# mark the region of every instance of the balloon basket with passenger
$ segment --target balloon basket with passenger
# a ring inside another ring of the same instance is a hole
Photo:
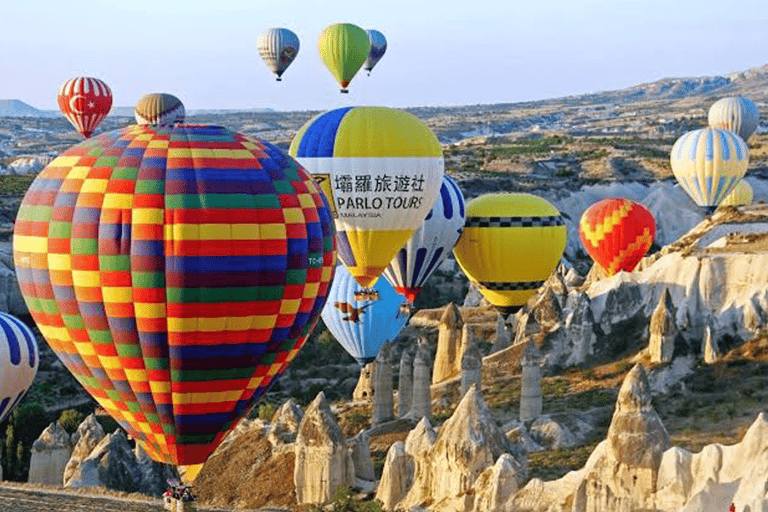
[[[167,479],[168,487],[163,497],[164,505],[164,509],[175,512],[183,512],[196,510],[194,503],[195,497],[192,491],[192,486],[183,484],[178,479]]]

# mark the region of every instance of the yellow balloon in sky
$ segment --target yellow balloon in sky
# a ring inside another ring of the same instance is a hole
[[[518,310],[548,278],[562,257],[567,237],[565,223],[559,211],[544,199],[528,193],[500,193],[481,196],[467,203],[465,228],[453,252],[462,270],[488,301],[504,314],[509,314]]]

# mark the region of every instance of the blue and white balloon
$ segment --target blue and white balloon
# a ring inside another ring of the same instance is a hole
[[[31,385],[37,372],[39,363],[39,351],[35,335],[28,326],[18,319],[4,312],[0,312],[0,422],[5,419],[12,410],[21,400]]]
[[[328,299],[321,316],[326,326],[340,344],[362,365],[374,360],[380,349],[386,342],[394,340],[406,324],[410,315],[410,309],[402,296],[398,294],[386,280],[379,279],[372,289],[363,288],[342,264],[336,267],[336,273],[328,294]]]
[[[368,56],[363,67],[369,74],[386,52],[387,46],[387,42],[385,36],[377,30],[372,29],[366,31],[370,41],[370,48]]]
[[[463,195],[454,181],[448,177],[444,176],[439,195],[421,227],[416,231],[391,262],[383,274],[388,282],[412,304],[426,281],[451,252],[463,230],[465,219],[465,203]]]

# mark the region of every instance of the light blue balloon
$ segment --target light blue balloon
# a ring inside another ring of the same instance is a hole
[[[343,265],[338,265],[329,291],[327,302],[320,315],[326,326],[340,344],[362,365],[374,360],[380,349],[386,342],[394,340],[406,324],[409,317],[409,308],[403,297],[397,293],[385,279],[379,279],[372,290],[373,294],[359,285]]]

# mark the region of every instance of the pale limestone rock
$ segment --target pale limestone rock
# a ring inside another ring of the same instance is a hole
[[[382,502],[383,509],[388,510],[394,510],[399,502],[405,497],[413,482],[414,466],[414,461],[412,457],[406,453],[405,444],[401,441],[397,441],[390,448],[387,454],[381,478],[376,494],[376,499]]]
[[[274,447],[280,444],[286,444],[293,443],[296,439],[299,427],[304,415],[301,407],[296,404],[291,397],[285,402],[284,402],[274,415],[271,420],[269,431],[267,438]]]
[[[374,392],[373,385],[375,377],[375,371],[376,367],[375,361],[365,365],[360,371],[358,382],[353,393],[353,400],[358,401],[372,401]]]
[[[526,427],[525,423],[514,420],[502,426],[502,429],[510,443],[520,446],[525,452],[530,453],[542,451],[545,449],[534,440]]]
[[[409,433],[406,438],[405,445],[406,452],[410,455],[417,458],[423,456],[428,453],[436,441],[437,435],[428,418],[424,417],[419,422]]]
[[[530,435],[536,443],[548,450],[552,450],[576,446],[578,444],[578,440],[574,434],[564,426],[547,416],[540,416],[530,425]]]
[[[392,369],[390,360],[391,348],[391,343],[387,342],[380,348],[375,361],[376,369],[374,379],[374,392],[371,425],[378,425],[394,418],[393,384],[392,379]]]
[[[71,441],[74,445],[71,456],[64,471],[63,478],[63,486],[68,486],[69,482],[76,472],[78,467],[83,460],[87,458],[99,442],[105,437],[105,432],[93,413],[82,421],[77,430],[71,437]]]
[[[676,316],[676,309],[673,303],[668,289],[665,289],[660,298],[658,303],[651,316],[650,325],[649,351],[651,363],[664,363],[672,361],[678,330],[675,322]]]
[[[411,409],[413,401],[413,382],[414,362],[415,352],[412,347],[409,347],[403,351],[399,367],[398,396],[398,417],[401,418],[405,417]]]
[[[504,453],[514,450],[503,433],[496,425],[477,387],[473,386],[462,399],[453,415],[443,425],[435,443],[426,453],[426,457],[414,457],[417,461],[414,482],[406,498],[399,504],[400,508],[412,508],[430,501],[435,503],[431,510],[445,510],[460,506],[467,510],[471,509],[473,496],[472,490],[477,477],[494,463]],[[521,456],[522,462],[514,459],[515,463],[514,471],[519,479],[525,478],[525,461]]]
[[[516,469],[518,465],[514,458],[509,454],[504,453],[500,456],[494,465],[481,473],[474,484],[474,492],[475,496],[473,512],[496,512],[518,489],[517,474]]]
[[[506,320],[503,314],[499,314],[497,321],[494,342],[490,351],[492,354],[509,347],[512,341],[512,335],[515,331],[516,321],[516,317],[513,315],[509,315]]]
[[[133,450],[129,444],[126,435],[120,428],[113,433],[105,436],[94,448],[88,457],[79,464],[66,486],[74,488],[85,487],[105,487],[112,490],[128,492],[137,492],[143,490],[143,473],[139,465]]]
[[[471,386],[477,385],[480,390],[482,383],[481,375],[482,369],[482,357],[472,330],[465,324],[463,331],[463,338],[462,342],[463,350],[461,361],[461,381],[460,396],[464,396]]]
[[[412,407],[407,417],[414,419],[429,418],[431,414],[431,397],[430,376],[431,360],[429,348],[426,339],[420,338],[418,343],[414,361],[413,386]]]
[[[542,413],[541,372],[540,364],[541,356],[538,348],[533,340],[529,340],[525,347],[525,351],[521,360],[522,373],[521,380],[520,420],[524,421],[537,418]]]
[[[708,324],[704,329],[704,333],[702,343],[702,352],[704,361],[707,365],[715,362],[720,358],[721,354],[717,341],[713,336],[712,329]]]
[[[346,442],[351,452],[352,460],[354,467],[356,478],[368,481],[375,481],[375,474],[370,452],[368,435],[362,432]]]
[[[330,500],[338,487],[354,485],[355,473],[351,455],[347,449],[344,437],[325,399],[324,395],[321,391],[307,409],[300,425],[295,445],[295,457],[294,482],[298,504],[321,504]]]
[[[56,422],[52,422],[32,445],[28,482],[32,483],[62,486],[64,472],[72,452],[72,446],[69,434]]]
[[[562,320],[563,313],[558,299],[551,287],[546,287],[532,307],[533,317],[542,330],[549,331],[555,328]]]
[[[441,318],[438,330],[438,337],[437,346],[434,363],[434,369],[432,377],[432,384],[436,384],[459,375],[460,371],[460,363],[462,336],[462,328],[464,324],[460,310],[454,303],[450,303],[446,308]]]

